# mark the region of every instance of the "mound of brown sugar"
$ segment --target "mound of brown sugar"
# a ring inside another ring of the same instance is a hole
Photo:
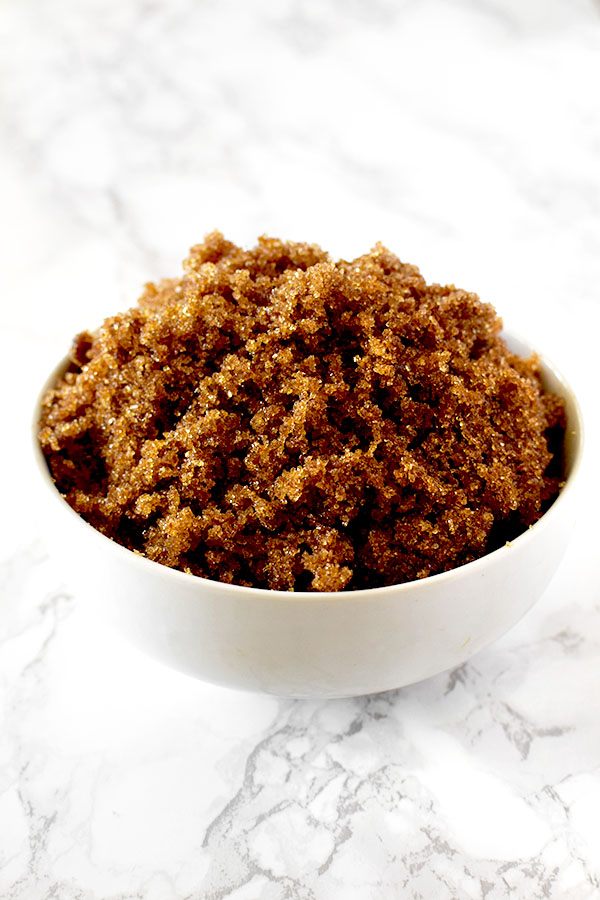
[[[501,322],[490,305],[452,286],[427,285],[416,267],[403,263],[381,245],[353,261],[333,261],[317,246],[263,238],[247,252],[214,233],[190,251],[182,278],[147,285],[136,307],[75,338],[68,371],[44,400],[39,437],[53,478],[71,506],[96,528],[123,545],[165,565],[216,580],[271,589],[333,591],[386,585],[421,578],[470,562],[523,531],[541,515],[558,491],[564,412],[561,399],[542,391],[536,358],[525,360],[510,353],[500,336]]]

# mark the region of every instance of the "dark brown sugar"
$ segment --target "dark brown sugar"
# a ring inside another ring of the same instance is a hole
[[[499,336],[502,323],[491,306],[453,286],[427,285],[416,268],[401,261],[381,245],[353,261],[333,261],[318,246],[263,238],[247,252],[214,233],[189,253],[183,277],[147,285],[136,307],[75,338],[67,372],[44,399],[39,438],[53,478],[71,506],[97,529],[123,545],[165,565],[216,580],[272,589],[334,591],[400,583],[438,573],[476,559],[534,523],[558,492],[564,411],[562,400],[542,390],[536,357],[526,360],[512,354]]]

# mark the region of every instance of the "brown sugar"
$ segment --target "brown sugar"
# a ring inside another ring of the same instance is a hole
[[[147,285],[138,305],[74,339],[68,371],[44,399],[39,436],[53,479],[73,509],[108,537],[165,565],[222,582],[281,590],[337,591],[386,585],[422,578],[472,561],[519,534],[538,519],[560,489],[563,401],[542,390],[536,357],[526,360],[513,355],[500,337],[501,323],[492,306],[453,286],[427,285],[416,267],[403,263],[381,245],[353,261],[333,261],[317,246],[263,238],[247,252],[214,233],[189,253],[183,277]]]

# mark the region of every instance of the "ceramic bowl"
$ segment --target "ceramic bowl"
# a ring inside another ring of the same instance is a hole
[[[63,361],[52,374],[38,397],[33,424],[34,453],[43,496],[47,500],[48,535],[63,559],[67,583],[138,647],[177,670],[222,686],[300,698],[331,698],[379,692],[413,683],[459,665],[512,627],[542,594],[562,559],[575,521],[574,487],[582,453],[583,424],[576,398],[565,379],[551,363],[542,357],[542,373],[545,387],[565,398],[568,424],[565,441],[566,483],[555,502],[534,526],[507,545],[475,561],[445,573],[414,582],[374,589],[339,593],[294,593],[227,585],[170,569],[125,549],[95,530],[70,508],[53,483],[36,437],[41,399],[67,364]],[[503,335],[513,351],[528,357],[532,347],[518,338]]]

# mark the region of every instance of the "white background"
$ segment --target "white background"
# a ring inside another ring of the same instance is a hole
[[[0,618],[0,896],[8,898],[268,898],[477,898],[600,897],[600,723],[596,712],[600,669],[600,608],[597,551],[597,374],[600,311],[600,3],[584,0],[289,0],[134,2],[4,0],[0,13],[0,206],[3,501]],[[553,358],[574,383],[586,413],[588,451],[579,521],[568,556],[544,598],[513,632],[459,671],[383,697],[324,703],[285,702],[222,691],[168,672],[89,626],[83,598],[70,595],[67,575],[47,555],[29,455],[29,419],[37,390],[76,332],[133,303],[144,281],[175,273],[189,246],[215,227],[246,245],[262,233],[320,243],[335,255],[353,257],[381,239],[403,259],[418,264],[429,280],[455,283],[493,302],[508,324]]]

